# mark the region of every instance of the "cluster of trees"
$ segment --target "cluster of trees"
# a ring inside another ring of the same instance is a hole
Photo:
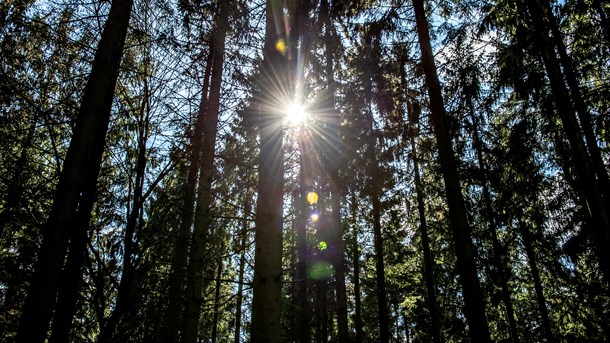
[[[0,336],[3,342],[439,342],[605,342],[610,340],[610,181],[607,164],[610,154],[610,0],[520,0],[216,1],[118,0],[84,3],[76,1],[6,0],[0,3],[0,228]],[[299,105],[307,115],[302,122],[288,120]]]

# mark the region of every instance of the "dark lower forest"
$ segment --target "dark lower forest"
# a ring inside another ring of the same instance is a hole
[[[199,342],[307,343],[420,342],[609,342],[610,327],[610,0],[267,0],[118,0],[86,2],[69,0],[3,0],[0,9],[0,343],[118,342],[194,343]]]

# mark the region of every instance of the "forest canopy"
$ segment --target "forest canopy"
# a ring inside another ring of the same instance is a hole
[[[69,0],[3,0],[0,7],[0,341],[25,343],[108,342],[302,342],[608,342],[610,333],[610,0],[313,0],[178,0],[119,0],[86,2]]]

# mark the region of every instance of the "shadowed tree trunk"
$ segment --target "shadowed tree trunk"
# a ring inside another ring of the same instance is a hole
[[[434,262],[430,246],[425,209],[424,197],[419,168],[419,163],[415,138],[418,134],[418,124],[420,112],[419,104],[414,100],[410,100],[408,107],[410,127],[405,133],[409,136],[411,147],[411,158],[413,162],[415,184],[417,203],[417,207],[420,224],[419,228],[420,232],[424,262],[424,269],[423,273],[426,286],[428,309],[430,313],[430,320],[432,332],[432,342],[439,343],[442,341],[440,320],[439,319],[436,290],[434,282]],[[400,71],[405,71],[403,67]],[[405,79],[403,76],[403,85]]]
[[[331,258],[335,270],[338,341],[342,343],[349,341],[347,298],[345,279],[345,263],[344,252],[345,248],[343,242],[344,230],[341,220],[341,193],[339,175],[339,170],[343,167],[340,154],[340,122],[339,113],[335,107],[335,97],[336,89],[334,75],[332,38],[331,34],[333,29],[327,0],[322,0],[320,6],[320,14],[325,25],[324,45],[326,60],[325,68],[329,101],[326,118],[327,130],[331,136],[324,141],[328,143],[325,167],[328,175],[331,197],[331,229],[334,233],[330,243]]]
[[[168,291],[169,299],[167,308],[165,312],[161,341],[165,343],[174,343],[178,342],[178,329],[180,322],[180,311],[183,300],[188,252],[187,248],[193,222],[197,183],[202,147],[202,137],[204,129],[204,123],[207,106],[209,86],[213,61],[213,54],[211,50],[208,55],[204,76],[204,80],[201,99],[197,115],[195,126],[195,130],[191,139],[191,144],[190,163],[186,183],[185,192],[181,214],[180,225],[175,240],[172,258],[172,270],[169,277],[169,284]]]
[[[517,325],[511,298],[508,286],[508,278],[507,267],[504,260],[503,251],[498,238],[495,214],[492,203],[488,180],[488,173],[483,154],[483,148],[479,132],[480,128],[476,117],[471,99],[469,97],[467,101],[472,121],[472,126],[473,142],[481,175],[481,179],[483,191],[483,200],[485,204],[485,210],[488,220],[488,228],[492,243],[492,261],[494,266],[497,271],[501,290],[501,295],[505,308],[510,331],[510,336],[513,343],[519,343],[519,334],[517,329]]]
[[[240,241],[240,256],[237,297],[236,295],[236,313],[234,343],[240,343],[241,335],[241,328],[243,296],[243,288],[245,268],[246,258],[246,253],[249,224],[248,217],[251,211],[251,203],[253,195],[253,189],[249,186],[244,201],[244,218],[242,221],[242,231]]]
[[[425,13],[423,0],[413,0],[423,68],[425,74],[430,102],[430,116],[439,151],[439,160],[444,182],[449,212],[449,220],[452,228],[457,260],[457,268],[460,278],[465,305],[464,312],[469,329],[469,335],[472,342],[491,342],[487,319],[485,313],[485,304],[477,273],[474,250],[470,233],[470,228],[467,220],[465,206],[461,188],[458,169],[456,163],[442,95],[430,42],[427,19]]]
[[[130,304],[131,289],[133,280],[133,268],[132,261],[134,250],[134,238],[146,196],[144,193],[144,184],[146,165],[146,143],[149,132],[150,107],[148,106],[150,102],[148,82],[145,82],[145,91],[140,109],[138,127],[139,131],[138,140],[138,151],[135,168],[136,174],[134,183],[133,200],[129,210],[125,229],[123,261],[122,266],[121,279],[119,285],[115,309],[106,321],[100,332],[98,343],[105,343],[111,341],[116,327],[121,319],[129,312]],[[64,342],[67,340],[57,340],[57,342]]]
[[[360,271],[360,254],[358,242],[359,230],[357,214],[357,205],[358,205],[355,191],[352,191],[351,196],[351,214],[353,225],[353,242],[352,242],[354,270],[354,325],[356,333],[355,343],[361,343],[363,340],[363,329],[361,309]]]
[[[49,322],[53,311],[69,239],[74,241],[70,249],[76,254],[85,254],[88,226],[94,201],[98,174],[100,169],[117,78],[132,7],[132,0],[115,0],[112,4],[92,65],[91,71],[83,95],[76,124],[56,190],[51,211],[43,232],[43,239],[35,269],[34,275],[22,313],[16,341],[21,343],[37,343],[45,340],[49,326]],[[81,260],[76,259],[72,270],[80,270]]]
[[[213,63],[208,104],[205,114],[200,174],[195,222],[190,249],[189,261],[187,269],[187,284],[185,294],[185,302],[183,319],[183,343],[194,343],[197,339],[200,315],[203,298],[203,274],[205,269],[206,239],[210,234],[209,230],[211,225],[212,181],[214,174],[214,160],[216,149],[216,143],[222,79],[224,60],[226,34],[228,29],[228,17],[230,1],[218,1],[219,13],[216,20],[211,52],[213,56]]]
[[[259,115],[260,152],[259,159],[259,180],[255,224],[255,264],[254,268],[251,337],[252,343],[279,343],[281,339],[281,323],[282,256],[283,198],[283,130],[280,110],[281,104],[275,104],[274,98],[285,87],[291,84],[288,80],[287,62],[280,49],[276,49],[276,44],[281,48],[288,38],[284,29],[284,17],[282,8],[278,1],[266,1],[266,12],[265,39],[263,51],[264,57],[261,78],[261,92],[255,102]]]
[[[544,23],[544,14],[535,2],[526,1],[527,7],[530,12],[531,20],[534,29],[536,46],[544,64],[551,88],[557,112],[563,125],[563,129],[568,140],[579,187],[586,201],[583,205],[591,222],[587,227],[591,230],[590,234],[594,237],[595,246],[601,269],[607,282],[610,278],[610,249],[606,249],[610,243],[610,225],[607,208],[602,195],[603,191],[590,155],[582,139],[583,135],[566,87],[560,65],[548,35],[548,30]]]

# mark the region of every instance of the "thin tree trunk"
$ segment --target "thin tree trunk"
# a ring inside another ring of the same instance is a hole
[[[191,145],[190,164],[189,166],[183,206],[181,214],[181,220],[174,244],[174,251],[172,257],[172,270],[169,279],[169,284],[168,291],[169,299],[167,308],[165,312],[161,341],[165,343],[174,343],[178,342],[178,333],[180,321],[180,312],[183,300],[188,252],[187,248],[193,222],[195,201],[199,167],[202,147],[202,137],[204,129],[204,121],[207,107],[209,86],[214,54],[210,51],[208,55],[204,76],[204,80],[200,104],[195,125],[195,130],[191,139]]]
[[[572,106],[569,100],[569,95],[561,71],[559,62],[551,45],[542,22],[542,14],[536,4],[528,1],[528,8],[532,17],[532,22],[536,33],[535,37],[538,48],[546,70],[557,111],[563,125],[564,131],[568,139],[574,167],[578,178],[578,182],[585,199],[585,204],[583,204],[591,221],[588,227],[591,231],[600,265],[606,281],[610,280],[610,250],[606,248],[610,243],[610,225],[608,214],[591,160],[590,156],[582,139],[581,129]]]
[[[286,41],[287,37],[284,31],[282,8],[274,1],[266,1],[266,12],[265,41],[263,51],[264,56],[260,98],[257,104],[260,115],[259,121],[260,149],[259,182],[255,224],[255,270],[253,282],[253,293],[251,339],[252,343],[277,343],[281,341],[281,322],[282,257],[283,197],[283,134],[281,113],[266,106],[265,96],[272,98],[274,94],[278,94],[286,85],[290,85],[286,69],[286,58],[275,47],[277,42]]]
[[[221,280],[223,265],[222,258],[218,264],[215,283],[215,295],[214,300],[213,319],[213,323],[211,339],[211,343],[216,343],[217,340],[218,324],[220,312],[220,298],[221,284]]]
[[[301,154],[300,187],[299,196],[297,200],[299,205],[298,214],[296,225],[296,249],[297,259],[295,287],[296,299],[295,303],[296,309],[296,332],[298,341],[304,343],[309,343],[311,338],[311,331],[309,325],[311,321],[311,317],[309,313],[309,303],[307,299],[309,281],[307,273],[308,260],[307,243],[307,221],[309,208],[306,196],[312,183],[312,156],[309,148],[308,137],[305,136],[306,132],[302,127],[299,138]]]
[[[388,343],[390,338],[389,325],[389,312],[385,276],[385,271],[383,247],[383,241],[381,225],[381,216],[380,187],[379,163],[376,154],[376,141],[374,129],[374,120],[372,110],[369,103],[369,108],[365,112],[365,116],[367,135],[367,148],[365,153],[369,164],[367,170],[370,181],[368,187],[368,192],[372,203],[373,229],[374,249],[376,265],[376,280],[377,288],[379,339],[381,343]],[[365,76],[366,92],[372,95],[372,87],[370,74]],[[366,37],[366,44],[371,46],[371,34]],[[373,56],[370,60],[374,60]]]
[[[148,134],[149,118],[149,105],[148,82],[145,82],[145,87],[144,98],[141,106],[138,142],[138,152],[135,169],[136,173],[134,185],[133,199],[131,208],[129,212],[125,229],[124,249],[121,278],[119,285],[115,309],[107,320],[102,328],[98,339],[98,343],[106,343],[111,341],[116,327],[121,319],[129,312],[130,304],[131,289],[133,280],[133,269],[134,267],[132,262],[134,246],[134,238],[138,224],[138,220],[144,204],[144,184],[146,165],[146,142]],[[57,342],[65,342],[65,340],[57,340]]]
[[[428,307],[430,314],[432,334],[432,342],[440,343],[442,341],[440,321],[439,319],[436,292],[434,281],[434,262],[430,247],[425,209],[424,197],[420,175],[419,166],[419,162],[417,154],[417,148],[415,142],[415,138],[417,130],[417,122],[411,122],[410,138],[411,148],[411,157],[413,162],[417,205],[420,223],[420,232],[424,262],[424,276],[427,292],[427,297]],[[411,114],[416,110],[412,107],[416,105],[411,103],[409,106],[409,117],[416,118]]]
[[[562,35],[557,24],[557,21],[548,3],[541,1],[541,9],[545,14],[552,33],[552,41],[556,48],[559,55],[559,60],[574,102],[576,112],[582,128],[587,147],[592,159],[592,164],[599,181],[601,191],[608,209],[608,203],[610,200],[610,181],[593,128],[590,111],[583,98],[581,88],[578,80],[578,76],[571,59],[567,52]]]
[[[438,343],[442,342],[441,326],[439,317],[435,285],[434,284],[434,262],[430,247],[425,209],[424,194],[419,169],[419,162],[415,137],[419,135],[419,119],[421,112],[421,108],[415,99],[410,99],[407,107],[409,123],[409,127],[405,127],[405,135],[410,138],[411,150],[411,157],[413,161],[417,206],[420,223],[420,231],[424,261],[424,277],[426,285],[428,306],[430,314],[432,334],[432,341]],[[401,71],[401,82],[403,89],[407,90],[408,86],[406,77],[405,64],[406,63],[402,62]]]
[[[429,37],[428,24],[425,14],[423,0],[413,0],[422,59],[422,63],[428,87],[430,102],[431,119],[439,150],[439,159],[443,176],[449,211],[449,220],[452,228],[457,260],[457,267],[460,278],[465,305],[464,312],[469,328],[469,334],[472,342],[491,342],[487,319],[485,313],[485,304],[477,273],[474,251],[463,197],[451,138],[447,122],[447,118]]]
[[[242,223],[242,231],[240,245],[240,260],[239,267],[238,286],[236,302],[236,313],[235,328],[234,343],[240,343],[241,335],[243,292],[244,275],[245,271],[247,241],[249,226],[247,218],[251,211],[251,203],[253,195],[252,188],[248,187],[244,201],[244,211]]]
[[[187,269],[188,278],[185,294],[185,306],[183,319],[183,343],[194,343],[197,339],[203,293],[203,273],[205,268],[206,240],[212,219],[211,215],[212,191],[211,187],[214,173],[214,160],[216,149],[217,132],[225,48],[225,40],[228,27],[228,11],[229,1],[219,1],[219,13],[216,19],[216,28],[211,51],[213,55],[213,64],[208,105],[204,122],[203,142],[197,204],[194,229],[190,248],[189,263]]]
[[[355,191],[352,191],[351,196],[351,215],[354,225],[353,232],[353,244],[354,282],[354,323],[356,334],[355,343],[362,343],[363,339],[363,329],[361,309],[361,302],[360,277],[360,256],[358,240],[358,232],[359,230],[357,214],[357,201]]]
[[[344,231],[341,219],[341,193],[339,175],[339,169],[343,166],[339,163],[340,158],[339,154],[340,146],[330,143],[328,150],[327,163],[325,163],[327,167],[331,197],[331,230],[335,233],[332,239],[331,246],[332,262],[335,269],[336,291],[336,302],[338,334],[338,342],[344,343],[349,341],[347,298],[347,294],[345,280],[345,271],[344,246],[343,239]],[[334,99],[336,91],[334,77],[332,35],[332,24],[329,12],[328,0],[322,0],[320,6],[320,14],[324,22],[325,29],[324,42],[326,58],[326,71],[328,95],[330,97],[329,108],[331,114],[328,118],[328,128],[332,135],[339,137],[339,132],[340,120],[338,111],[335,108],[335,103]],[[337,142],[330,137],[329,142]]]
[[[132,6],[132,0],[117,0],[112,3],[107,21],[98,46],[89,77],[83,96],[76,124],[57,187],[51,211],[43,233],[43,240],[36,265],[34,275],[22,313],[17,336],[17,343],[35,343],[44,341],[55,304],[60,276],[70,236],[74,241],[87,232],[88,225],[79,227],[75,225],[84,223],[88,224],[94,200],[98,174],[100,169],[117,78]],[[86,238],[76,246],[72,246],[74,253],[85,254]],[[79,271],[81,266],[75,266]]]
[[[542,284],[539,271],[535,252],[533,246],[533,238],[529,228],[525,224],[522,220],[519,220],[519,230],[528,260],[534,284],[538,307],[541,316],[543,328],[547,342],[554,342],[556,341],[552,332],[552,328],[550,319],[546,305],[546,299],[544,295]]]
[[[515,343],[520,342],[517,326],[516,319],[508,286],[508,281],[507,274],[510,275],[510,272],[507,273],[507,267],[504,261],[503,250],[498,239],[496,221],[489,189],[488,177],[488,171],[484,160],[482,143],[479,134],[479,126],[477,117],[475,115],[472,102],[469,97],[467,100],[473,127],[472,126],[473,141],[482,178],[483,194],[483,198],[485,205],[485,209],[489,223],[489,229],[492,242],[492,260],[498,274],[501,291],[501,296],[505,307],[509,325],[511,340]]]

